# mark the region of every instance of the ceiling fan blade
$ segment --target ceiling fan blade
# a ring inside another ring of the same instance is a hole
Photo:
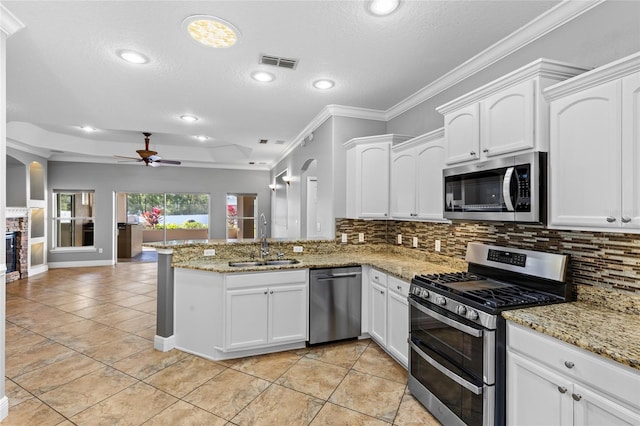
[[[164,165],[180,165],[181,163],[181,161],[173,160],[166,160],[161,159],[153,161],[154,165],[156,163],[160,163]]]
[[[161,160],[161,157],[157,155],[154,154],[146,158],[148,160],[152,162],[155,162]]]

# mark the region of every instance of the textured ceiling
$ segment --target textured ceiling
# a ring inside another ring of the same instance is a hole
[[[1,2],[26,26],[7,41],[7,106],[8,134],[17,143],[39,148],[53,159],[114,162],[112,155],[133,155],[143,144],[142,131],[152,132],[151,145],[164,158],[181,160],[192,165],[249,167],[250,160],[268,168],[324,106],[331,104],[386,110],[554,6],[558,1],[403,1],[397,11],[387,17],[375,17],[367,11],[365,1],[6,1]],[[195,44],[182,32],[181,21],[193,14],[212,14],[233,23],[241,32],[240,42],[231,49],[213,49]],[[262,53],[300,60],[296,70],[271,67],[257,63]],[[150,58],[148,65],[133,65],[124,62],[115,54],[122,49],[133,49]],[[273,84],[258,83],[250,78],[251,71],[267,70],[277,76]],[[328,91],[317,91],[310,84],[320,78],[334,79],[336,86]],[[177,118],[184,113],[199,116],[199,121],[189,124]],[[101,130],[89,135],[77,128],[85,123]],[[192,137],[203,133],[212,139],[203,143]],[[267,145],[258,145],[258,139],[270,139]]]

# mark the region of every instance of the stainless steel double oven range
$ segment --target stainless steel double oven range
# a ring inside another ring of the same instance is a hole
[[[447,274],[417,275],[412,281],[409,297],[410,308],[409,371],[408,387],[411,392],[427,409],[445,425],[503,425],[505,421],[505,354],[506,339],[505,322],[499,314],[504,310],[538,305],[564,302],[570,300],[570,287],[565,281],[567,256],[534,251],[508,248],[469,242],[466,254],[468,271]]]

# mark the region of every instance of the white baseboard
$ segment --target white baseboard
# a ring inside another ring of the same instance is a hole
[[[175,348],[175,336],[165,337],[160,336],[156,335],[154,338],[154,347],[155,349],[163,352],[167,352]]]
[[[28,271],[28,275],[29,277],[43,273],[48,271],[49,267],[48,265],[39,265],[34,267],[30,267]]]
[[[5,419],[8,415],[9,411],[9,401],[7,396],[3,396],[0,400],[0,422]]]
[[[96,261],[80,261],[58,262],[49,262],[47,266],[51,269],[62,268],[90,267],[101,266],[111,266],[115,263],[111,260],[100,260]]]

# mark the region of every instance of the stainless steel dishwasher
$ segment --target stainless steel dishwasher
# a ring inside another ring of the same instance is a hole
[[[362,290],[361,279],[361,267],[348,267],[324,269],[310,269],[310,301],[309,344],[314,344],[357,337],[361,334],[361,304]]]

